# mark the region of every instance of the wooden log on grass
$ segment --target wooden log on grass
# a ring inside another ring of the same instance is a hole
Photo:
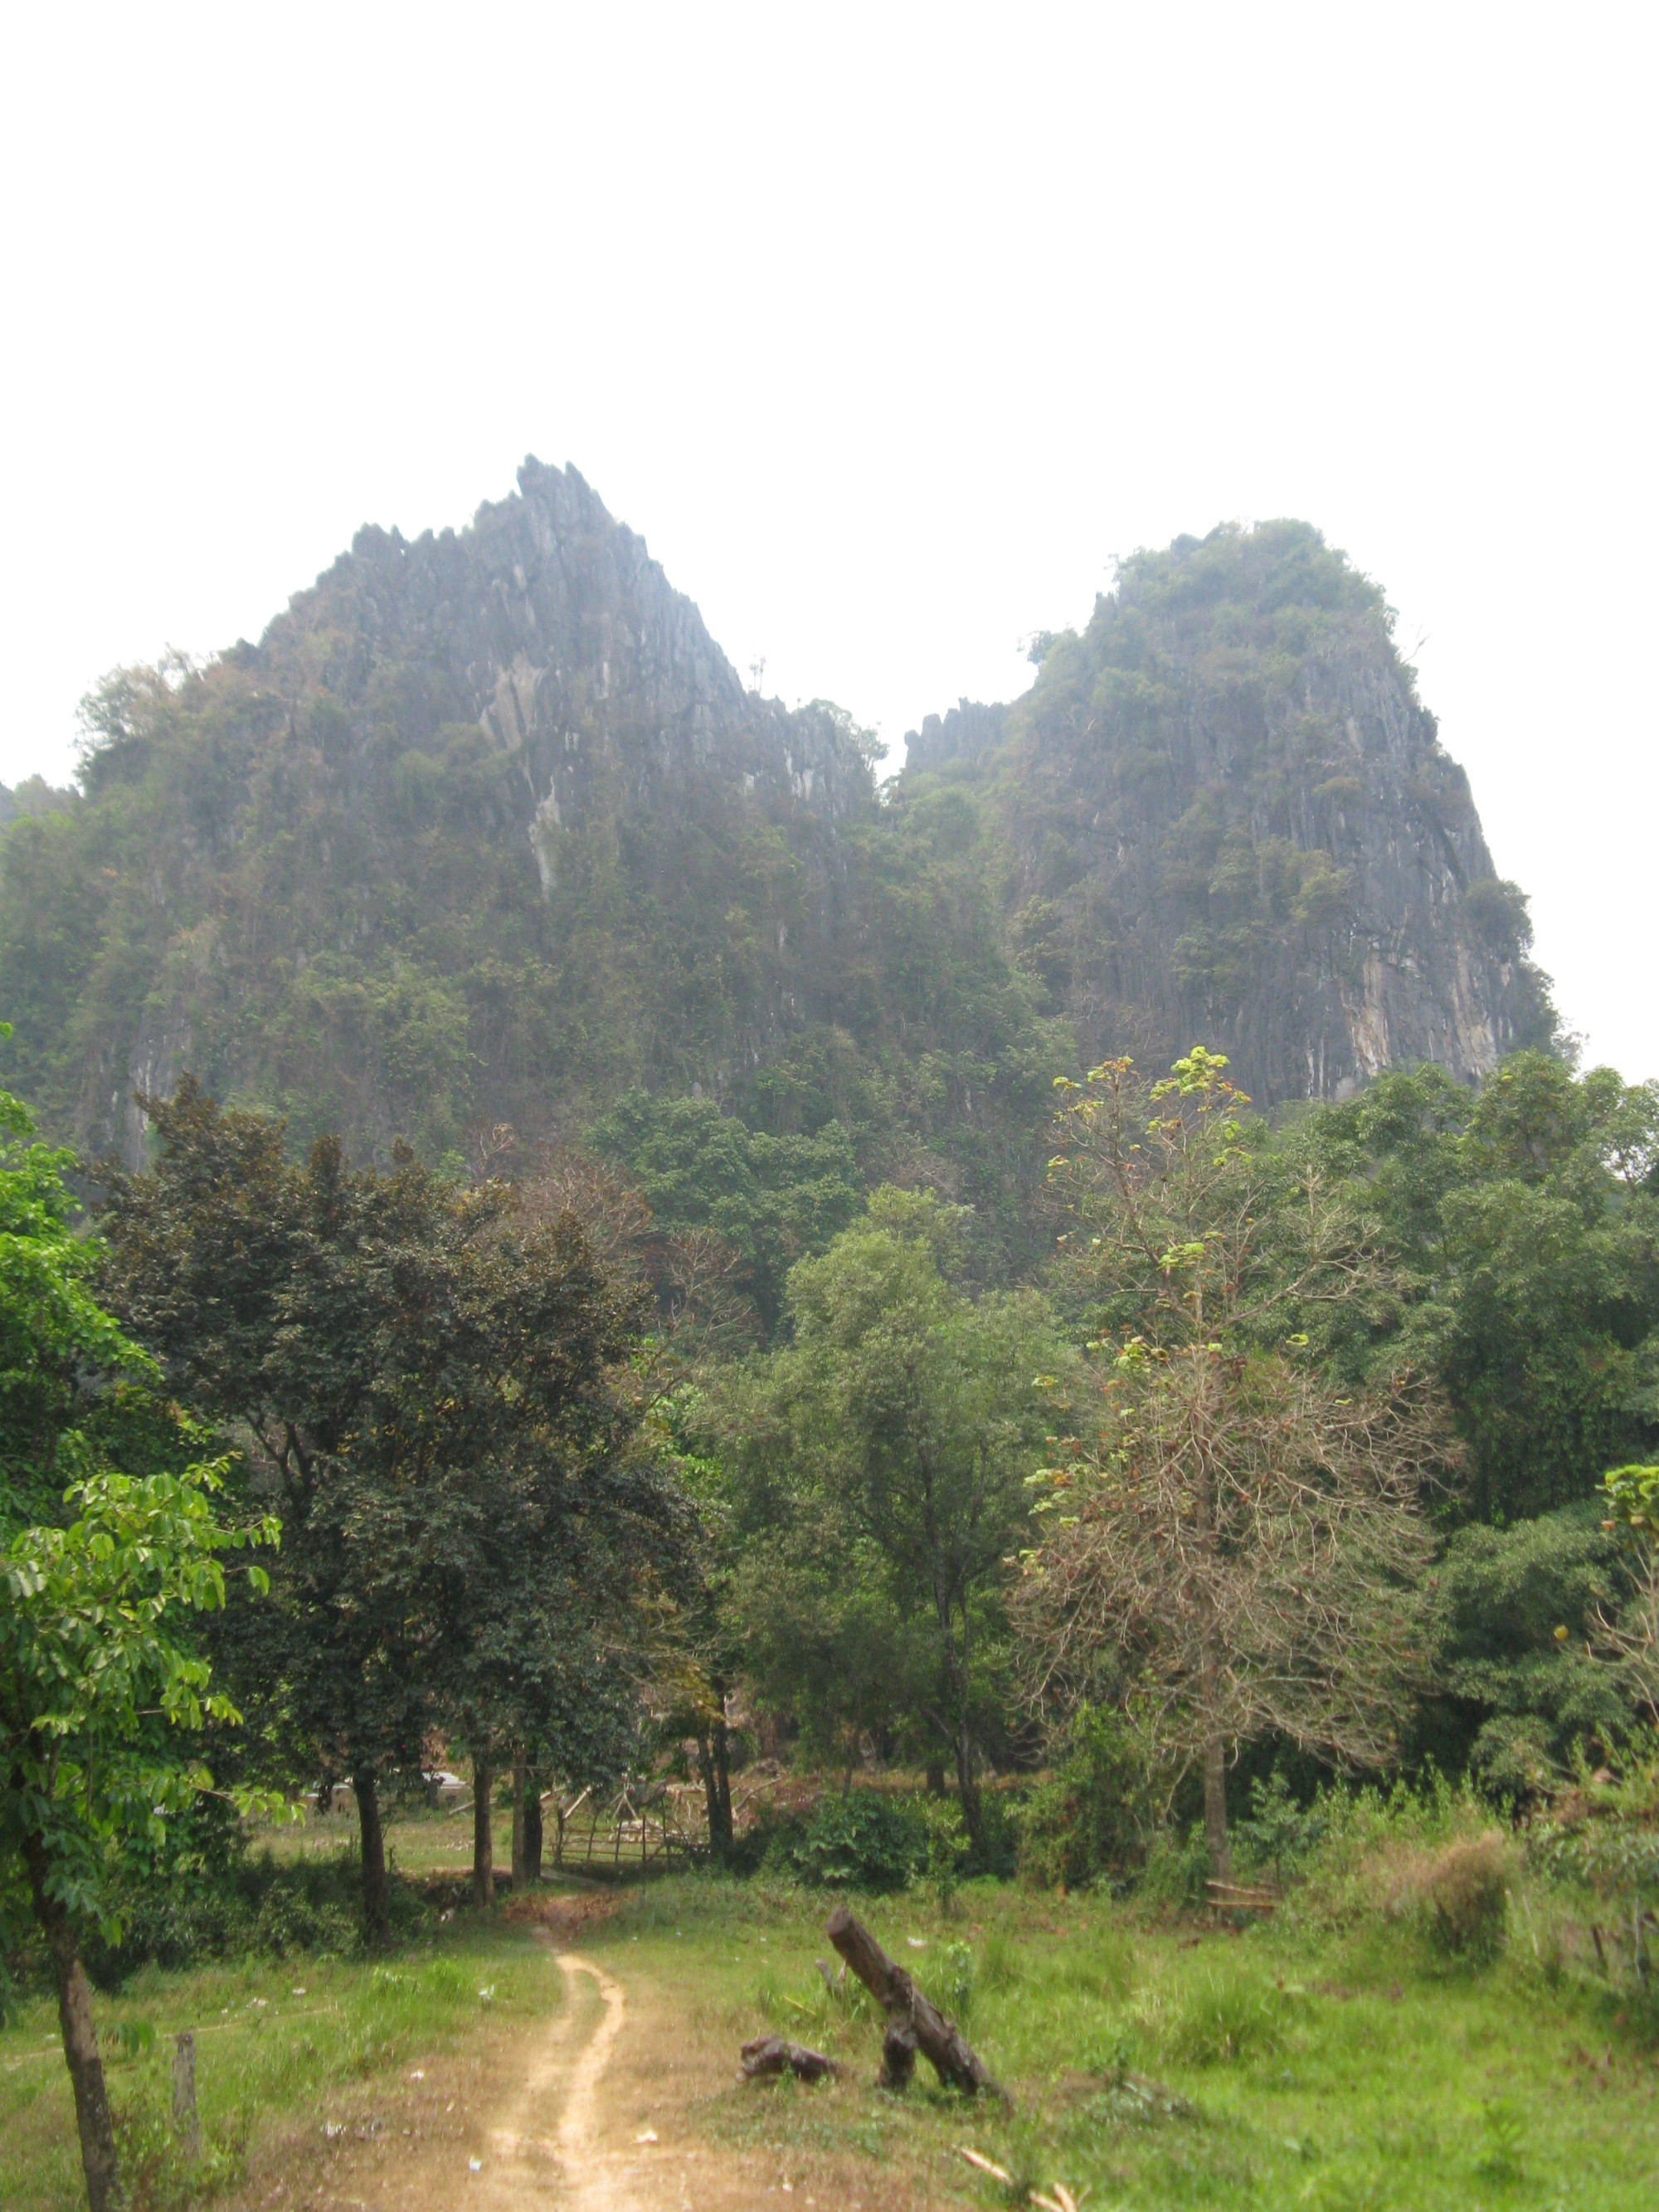
[[[841,2071],[836,2063],[824,2055],[778,2036],[766,2036],[752,2039],[741,2047],[740,2058],[743,2075],[749,2079],[781,2076],[787,2071],[809,2083],[837,2075]]]
[[[880,2004],[890,2023],[897,2023],[913,2033],[915,2045],[927,2057],[943,2083],[972,2096],[982,2090],[1000,2097],[1005,2095],[957,2028],[916,1987],[909,1974],[888,1955],[846,1906],[838,1906],[829,1918],[826,1932],[833,1947]]]

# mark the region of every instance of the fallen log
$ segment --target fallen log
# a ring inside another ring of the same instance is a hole
[[[740,2058],[743,2075],[750,2079],[781,2076],[787,2070],[805,2081],[814,2082],[836,2075],[841,2071],[836,2063],[826,2056],[775,2035],[754,2039],[741,2047]]]
[[[832,1945],[880,2004],[890,2022],[907,2028],[944,2083],[973,2095],[982,2090],[1000,2097],[1005,2095],[957,2028],[916,1987],[909,1974],[884,1952],[878,1943],[845,1906],[837,1906],[829,1918],[826,1932]],[[884,2081],[890,2063],[884,2045]]]

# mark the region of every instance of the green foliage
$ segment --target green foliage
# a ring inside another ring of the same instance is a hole
[[[187,1738],[210,1720],[232,1723],[239,1717],[228,1696],[210,1687],[210,1667],[188,1641],[189,1618],[224,1605],[223,1550],[276,1537],[274,1520],[252,1531],[223,1528],[213,1513],[219,1473],[204,1467],[143,1478],[94,1469],[70,1489],[74,1517],[66,1528],[27,1528],[14,1537],[0,1561],[0,1750],[10,1777],[0,1819],[0,1851],[30,1863],[32,1877],[76,1917],[119,1928],[111,1881],[128,1838],[161,1847],[170,1820],[213,1783],[207,1768],[188,1756]],[[37,1851],[46,1871],[34,1876]]]
[[[818,1886],[878,1892],[904,1888],[927,1863],[930,1848],[928,1829],[914,1806],[883,1792],[863,1789],[824,1796],[789,1853],[790,1865],[800,1878]]]
[[[1418,1735],[1444,1766],[1468,1765],[1493,1796],[1516,1803],[1534,1800],[1566,1776],[1581,1739],[1613,1742],[1626,1727],[1629,1711],[1616,1683],[1585,1652],[1598,1607],[1609,1594],[1613,1547],[1595,1508],[1585,1504],[1496,1528],[1477,1523],[1454,1530],[1443,1547],[1433,1579],[1442,1653],[1436,1695],[1419,1719]]]
[[[1255,1777],[1251,1783],[1249,1816],[1237,1822],[1235,1832],[1255,1868],[1268,1874],[1279,1887],[1306,1863],[1323,1840],[1329,1826],[1329,1814],[1322,1796],[1306,1805],[1293,1796],[1282,1770],[1277,1765],[1267,1777]]]
[[[658,1232],[712,1229],[746,1264],[747,1281],[769,1329],[777,1322],[787,1273],[798,1259],[823,1250],[862,1211],[863,1196],[853,1146],[844,1127],[832,1121],[812,1135],[752,1132],[708,1098],[655,1099],[638,1091],[629,1093],[597,1123],[589,1136],[599,1151],[618,1162],[648,1206]]]
[[[17,1099],[0,1091],[0,1539],[33,1523],[60,1519],[64,1492],[92,1454],[142,1455],[167,1425],[147,1395],[155,1371],[137,1346],[127,1340],[93,1295],[96,1253],[73,1233],[76,1202],[67,1179],[76,1165],[71,1153],[38,1142],[30,1115]]]
[[[1399,1256],[1402,1313],[1378,1342],[1352,1341],[1356,1358],[1411,1356],[1442,1376],[1468,1454],[1468,1510],[1494,1524],[1548,1511],[1588,1496],[1592,1475],[1613,1461],[1638,1458],[1659,1434],[1659,1270],[1655,1259],[1659,1085],[1626,1086],[1605,1068],[1579,1078],[1542,1054],[1517,1054],[1474,1097],[1432,1068],[1382,1076],[1354,1104],[1321,1109],[1301,1124],[1297,1139],[1328,1172],[1343,1177],[1369,1215],[1373,1233]]]
[[[867,1729],[922,1738],[933,1755],[950,1747],[969,1832],[979,1839],[975,1739],[987,1673],[1006,1647],[1000,1601],[1005,1558],[1028,1523],[1027,1475],[1039,1446],[1046,1407],[1038,1379],[1059,1360],[1046,1305],[1030,1292],[969,1297],[941,1273],[938,1253],[950,1243],[951,1217],[932,1198],[903,1194],[879,1200],[868,1220],[843,1232],[823,1256],[799,1262],[787,1281],[793,1340],[734,1379],[714,1417],[742,1529],[763,1534],[749,1571],[738,1578],[761,1694],[779,1700],[799,1682],[805,1650],[838,1669],[821,1678],[808,1709],[853,1752]],[[809,1645],[796,1644],[778,1592],[799,1591]]]
[[[248,1528],[225,1527],[216,1516],[223,1463],[125,1472],[104,1448],[116,1437],[131,1450],[155,1431],[173,1449],[195,1437],[174,1419],[136,1417],[131,1402],[155,1370],[90,1296],[88,1255],[70,1236],[69,1158],[32,1142],[28,1117],[13,1098],[0,1093],[0,1427],[6,1449],[0,1566],[0,1755],[8,1779],[0,1798],[0,1862],[14,1881],[26,1866],[36,1910],[116,1926],[113,1879],[129,1844],[165,1845],[169,1823],[212,1784],[193,1741],[208,1722],[238,1718],[229,1698],[210,1686],[194,1621],[225,1604],[224,1552],[276,1540],[276,1523],[267,1516]],[[118,1406],[85,1421],[102,1382]],[[29,1517],[55,1486],[58,1508],[44,1522]],[[263,1589],[264,1570],[254,1566],[249,1580]]]
[[[644,1319],[641,1291],[606,1273],[573,1213],[529,1215],[506,1185],[458,1186],[398,1152],[391,1173],[348,1170],[336,1144],[319,1143],[302,1170],[286,1162],[280,1127],[254,1115],[223,1112],[191,1083],[154,1109],[161,1150],[151,1174],[116,1181],[108,1212],[109,1277],[125,1313],[179,1387],[249,1435],[285,1518],[286,1539],[268,1611],[234,1620],[225,1653],[280,1771],[305,1778],[349,1773],[363,1796],[391,1771],[416,1767],[434,1726],[487,1758],[499,1744],[521,1745],[535,1763],[587,1774],[615,1767],[636,1723],[627,1639],[616,1633],[642,1577],[675,1571],[684,1516],[665,1469],[637,1440],[640,1414],[623,1366]],[[378,1918],[372,1858],[365,1854],[366,1909]]]
[[[1115,1711],[1084,1703],[1073,1717],[1057,1748],[1051,1778],[1030,1790],[1018,1812],[1018,1866],[1022,1876],[1036,1887],[1078,1888],[1098,1881],[1116,1888],[1126,1886],[1145,1860],[1148,1839],[1156,1826],[1153,1780],[1146,1767],[1144,1746]]]
[[[916,1808],[927,1837],[925,1873],[941,1914],[948,1914],[954,1902],[962,1875],[969,1860],[972,1845],[959,1805],[947,1797],[922,1798]]]
[[[173,1972],[213,1961],[251,1958],[356,1956],[363,1947],[358,1903],[359,1870],[355,1854],[340,1852],[284,1860],[264,1851],[251,1854],[212,1874],[190,1867],[161,1880],[153,1866],[134,1867],[120,1880],[118,1938],[95,1937],[88,1946],[87,1966],[94,1981],[113,1990],[147,1965]],[[388,1920],[392,1934],[407,1940],[430,1926],[434,1914],[414,1888],[394,1880],[388,1889]]]

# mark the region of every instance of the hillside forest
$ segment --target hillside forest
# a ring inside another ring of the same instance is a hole
[[[472,1901],[495,1907],[494,1808],[511,1808],[513,1885],[540,1879],[546,1806],[685,1784],[719,1878],[900,1891],[1000,1882],[1186,1913],[1308,1875],[1354,1808],[1455,1808],[1459,1891],[1430,1854],[1412,1907],[1466,1965],[1501,1947],[1511,1855],[1577,1899],[1632,2019],[1648,2003],[1647,1929],[1659,1902],[1659,1086],[1577,1066],[1528,951],[1525,899],[1493,873],[1468,792],[1395,651],[1382,594],[1301,523],[1224,531],[1131,559],[1083,632],[1040,639],[1024,698],[929,719],[885,785],[868,734],[826,702],[792,711],[742,689],[695,615],[576,476],[529,463],[517,497],[439,540],[369,532],[253,647],[112,677],[90,699],[79,787],[0,795],[0,1924],[8,1990],[53,1987],[93,2212],[123,2201],[122,2158],[93,2021],[93,1990],[253,1940],[224,1901],[295,1803],[349,1787],[353,1944],[383,1958],[418,1912],[386,1834],[452,1768],[473,1788]]]

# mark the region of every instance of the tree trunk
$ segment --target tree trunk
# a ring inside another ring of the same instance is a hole
[[[953,2023],[945,2017],[915,1985],[908,1973],[892,1960],[844,1905],[833,1911],[825,1927],[831,1944],[880,2003],[888,2020],[907,2030],[946,2087],[959,2088],[971,2096],[981,2089],[1002,2095],[983,2063]],[[884,2068],[900,2066],[896,2038],[892,2052],[884,2045]]]
[[[112,2212],[122,2203],[112,2115],[91,2014],[90,1993],[75,1932],[63,1902],[47,1893],[48,1861],[40,1838],[31,1832],[25,1837],[23,1848],[35,1915],[47,1943],[57,1990],[64,2053],[71,2080],[90,2212]]]
[[[711,1823],[711,1844],[715,1844],[716,1856],[727,1856],[733,1841],[733,1820],[731,1788],[729,1732],[725,1715],[725,1700],[723,1686],[716,1686],[720,1708],[713,1729],[713,1748],[718,1817],[718,1843],[714,1824]]]
[[[894,2094],[904,2094],[914,2077],[917,2045],[916,2032],[908,2021],[896,2017],[889,2017],[884,2036],[881,2069],[878,2078],[878,2086]]]
[[[515,1895],[523,1892],[526,1879],[526,1769],[522,1756],[514,1759],[512,1771],[512,1798],[511,1864],[512,1885]]]
[[[728,1856],[733,1838],[729,1765],[729,1738],[722,1705],[720,1712],[706,1730],[700,1729],[696,1739],[700,1774],[704,1787],[711,1857],[720,1862]]]
[[[943,1758],[936,1753],[929,1753],[925,1766],[925,1789],[929,1796],[943,1797],[945,1794],[945,1765]]]
[[[742,2074],[748,2079],[775,2077],[787,2072],[809,2083],[839,2075],[841,2069],[837,2063],[823,2054],[778,2036],[761,2036],[744,2045],[739,2051]]]
[[[362,1893],[365,1930],[370,1942],[377,1944],[385,1941],[388,1926],[384,1833],[378,1801],[378,1778],[373,1769],[362,1768],[354,1771],[353,1783],[359,1819]]]
[[[955,1747],[957,1779],[963,1823],[975,1853],[979,1854],[982,1843],[982,1808],[974,1771],[974,1750],[969,1724],[964,1712],[961,1721]]]
[[[474,1803],[472,1887],[474,1905],[486,1910],[494,1904],[492,1808],[493,1771],[484,1759],[475,1757],[473,1766]]]
[[[982,1844],[981,1810],[974,1773],[974,1750],[969,1709],[968,1622],[964,1610],[962,1649],[958,1655],[951,1627],[951,1606],[936,1589],[936,1610],[944,1643],[946,1707],[963,1820],[976,1859]]]
[[[1220,1735],[1210,1735],[1203,1744],[1202,1771],[1206,1833],[1214,1880],[1224,1882],[1231,1880],[1231,1850],[1228,1832],[1225,1780],[1225,1749]]]
[[[543,1816],[538,1776],[532,1775],[530,1778],[524,1805],[524,1856],[526,1884],[532,1887],[541,1881],[544,1840]]]

